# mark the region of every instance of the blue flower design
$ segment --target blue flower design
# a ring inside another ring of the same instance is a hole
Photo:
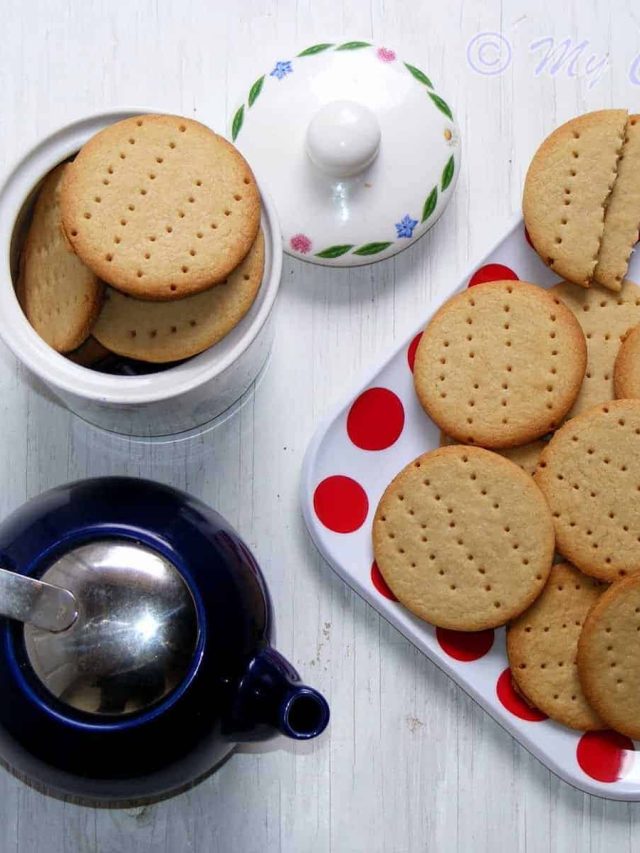
[[[291,61],[277,61],[274,69],[270,72],[270,76],[274,76],[279,80],[283,79],[286,75],[292,73],[293,71],[292,65]]]
[[[400,222],[395,224],[398,238],[411,238],[413,234],[414,229],[418,223],[417,220],[412,219],[407,213]]]

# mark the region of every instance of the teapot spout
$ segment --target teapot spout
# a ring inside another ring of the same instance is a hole
[[[275,730],[290,738],[298,740],[309,740],[321,734],[328,724],[330,715],[328,703],[318,691],[301,683],[297,671],[276,651],[267,647],[252,659],[243,678],[240,683],[225,727],[226,733],[239,741],[251,741],[267,739],[275,734]]]
[[[287,694],[280,706],[277,727],[282,734],[293,739],[302,740],[312,739],[323,732],[329,722],[329,710],[327,702],[317,690],[302,684],[290,686]]]

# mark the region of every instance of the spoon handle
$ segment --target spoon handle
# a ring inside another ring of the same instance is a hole
[[[0,615],[33,625],[39,628],[53,632],[60,632],[70,627],[77,617],[77,603],[72,593],[65,589],[22,575],[0,568]]]

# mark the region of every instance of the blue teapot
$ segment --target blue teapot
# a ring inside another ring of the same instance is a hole
[[[232,528],[206,504],[168,486],[137,479],[114,477],[82,481],[52,489],[27,503],[0,525],[0,615],[0,658],[0,759],[22,776],[54,793],[102,802],[145,801],[173,793],[207,774],[227,757],[239,742],[268,739],[278,732],[297,740],[317,737],[329,721],[328,704],[318,692],[300,683],[296,670],[270,646],[271,610],[266,585],[253,555]]]

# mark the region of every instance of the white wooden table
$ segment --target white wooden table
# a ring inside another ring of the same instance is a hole
[[[502,232],[518,207],[525,169],[536,144],[559,122],[578,112],[610,105],[636,107],[640,98],[640,11],[624,0],[475,1],[337,0],[66,0],[5,0],[0,7],[0,164],[3,169],[42,135],[77,116],[119,105],[145,105],[196,117],[222,131],[239,96],[274,60],[315,42],[342,37],[372,39],[425,69],[458,114],[463,144],[463,171],[451,206],[431,233],[394,260],[349,271],[329,270],[285,259],[274,352],[267,373],[252,399],[235,417],[197,439],[155,444],[130,441],[93,430],[30,388],[25,371],[0,349],[0,515],[55,484],[87,476],[126,473],[166,481],[204,498],[229,518],[259,555],[275,601],[278,646],[331,701],[331,727],[320,739],[302,747],[280,741],[245,749],[199,787],[172,800],[134,812],[87,809],[45,797],[0,771],[0,852],[231,851],[367,851],[591,851],[640,849],[640,806],[607,802],[578,793],[546,771],[329,570],[308,540],[298,509],[297,486],[304,449],[320,416],[353,384],[359,373],[408,333],[429,301],[451,286]]]

